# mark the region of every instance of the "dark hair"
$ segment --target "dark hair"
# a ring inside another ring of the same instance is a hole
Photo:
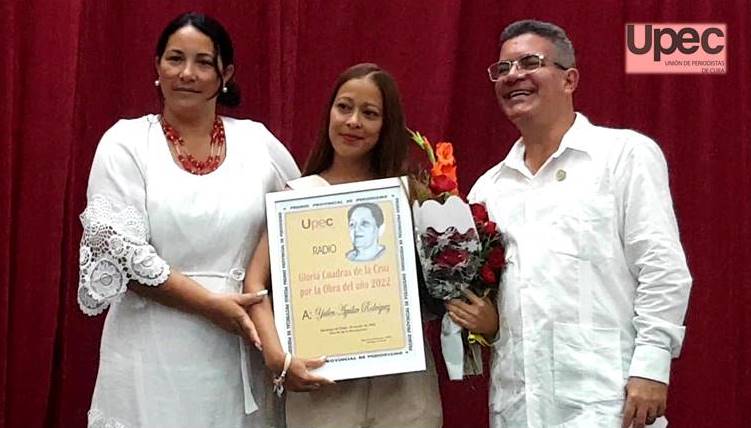
[[[187,12],[172,20],[163,30],[157,42],[156,49],[156,56],[161,60],[170,37],[183,27],[192,26],[211,39],[214,46],[215,54],[213,65],[220,79],[220,83],[215,94],[218,104],[228,107],[235,107],[240,104],[241,97],[239,88],[232,78],[229,82],[224,82],[223,75],[219,67],[219,57],[224,68],[234,64],[234,52],[232,42],[226,29],[216,20],[209,16],[195,12]],[[227,88],[227,92],[222,91],[223,86]]]
[[[536,20],[521,20],[512,23],[505,28],[500,35],[499,48],[507,41],[521,35],[531,33],[549,40],[555,47],[558,56],[557,61],[567,68],[573,68],[576,66],[575,53],[572,42],[562,28],[554,24]]]
[[[363,63],[350,67],[337,78],[331,95],[325,109],[318,139],[305,164],[303,175],[318,174],[330,167],[333,161],[334,151],[329,136],[330,112],[340,87],[352,79],[368,78],[378,87],[383,99],[383,120],[378,141],[370,155],[372,172],[379,178],[385,178],[403,175],[406,171],[409,145],[409,136],[406,128],[404,115],[399,93],[396,83],[392,76],[376,64],[368,63]]]
[[[349,221],[353,213],[356,209],[360,208],[364,208],[369,209],[371,213],[376,222],[377,226],[383,225],[384,221],[384,217],[381,207],[374,203],[367,202],[363,203],[359,203],[351,206],[347,213],[347,217]]]

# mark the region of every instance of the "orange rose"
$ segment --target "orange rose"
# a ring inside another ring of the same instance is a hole
[[[438,162],[432,166],[431,174],[432,177],[437,177],[443,175],[453,180],[453,181],[457,181],[456,171],[457,169],[456,165],[442,164]]]
[[[435,149],[436,161],[442,163],[451,164],[455,165],[456,163],[453,153],[453,147],[451,143],[447,142],[440,142],[436,144]]]
[[[456,161],[453,155],[453,147],[451,143],[445,142],[438,142],[435,147],[436,161],[432,168],[431,173],[432,177],[437,177],[441,175],[444,175],[454,181],[457,182],[456,169]]]

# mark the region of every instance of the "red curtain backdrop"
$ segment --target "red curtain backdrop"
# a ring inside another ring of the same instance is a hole
[[[87,177],[98,138],[118,119],[160,110],[154,87],[154,44],[163,26],[180,12],[197,9],[219,18],[232,34],[236,47],[237,77],[244,94],[243,106],[229,114],[264,121],[302,163],[312,144],[333,79],[347,66],[364,61],[376,62],[392,72],[401,87],[409,125],[434,140],[445,139],[455,142],[462,189],[467,191],[475,179],[504,156],[517,134],[498,107],[484,69],[498,58],[497,41],[500,30],[511,21],[529,17],[552,21],[567,29],[577,50],[581,81],[575,97],[576,107],[596,123],[636,129],[658,140],[669,162],[671,183],[683,241],[695,281],[686,322],[688,327],[682,356],[674,362],[668,412],[672,427],[748,427],[751,422],[751,249],[751,138],[751,3],[741,0],[543,2],[539,1],[312,1],[164,1],[3,0],[0,4],[0,332],[0,427],[82,427],[85,420],[97,368],[98,346],[103,317],[87,318],[76,307],[78,242],[82,231],[77,216],[84,208]],[[624,71],[625,24],[631,22],[726,22],[728,69],[727,75],[627,75]],[[487,382],[481,377],[464,383],[449,382],[441,372],[446,427],[487,427]],[[435,340],[436,327],[428,328]]]

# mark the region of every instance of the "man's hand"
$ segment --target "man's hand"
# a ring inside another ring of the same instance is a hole
[[[465,294],[469,300],[469,304],[459,299],[452,299],[446,304],[446,308],[452,320],[462,327],[473,333],[480,334],[492,338],[498,330],[499,323],[498,314],[495,304],[489,298],[481,298],[469,290],[465,290]]]
[[[643,428],[647,425],[653,424],[657,418],[663,416],[666,410],[667,390],[668,386],[663,383],[643,378],[631,377],[628,381],[626,387],[626,398],[624,408],[624,415],[622,428]]]

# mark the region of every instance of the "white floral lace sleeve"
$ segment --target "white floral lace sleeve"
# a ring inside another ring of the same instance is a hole
[[[91,409],[88,413],[88,428],[129,428],[127,425],[114,418],[110,418],[106,417],[102,411],[98,409]]]
[[[117,207],[106,196],[94,195],[80,217],[83,227],[83,233],[80,249],[80,270],[78,294],[78,302],[82,311],[89,315],[97,315],[107,308],[111,302],[126,291],[128,282],[134,280],[144,285],[157,286],[166,281],[170,272],[168,264],[156,254],[155,249],[149,243],[148,229],[144,215],[132,206]]]
[[[145,121],[136,119],[119,121],[104,133],[99,143],[92,163],[87,192],[88,205],[80,217],[83,227],[83,233],[80,247],[78,301],[81,310],[88,315],[96,315],[104,311],[110,303],[126,292],[129,281],[134,280],[142,284],[155,286],[165,282],[170,272],[166,262],[157,255],[155,249],[149,244],[150,240],[146,206],[146,192],[145,169],[148,164],[148,132],[150,128]]]

